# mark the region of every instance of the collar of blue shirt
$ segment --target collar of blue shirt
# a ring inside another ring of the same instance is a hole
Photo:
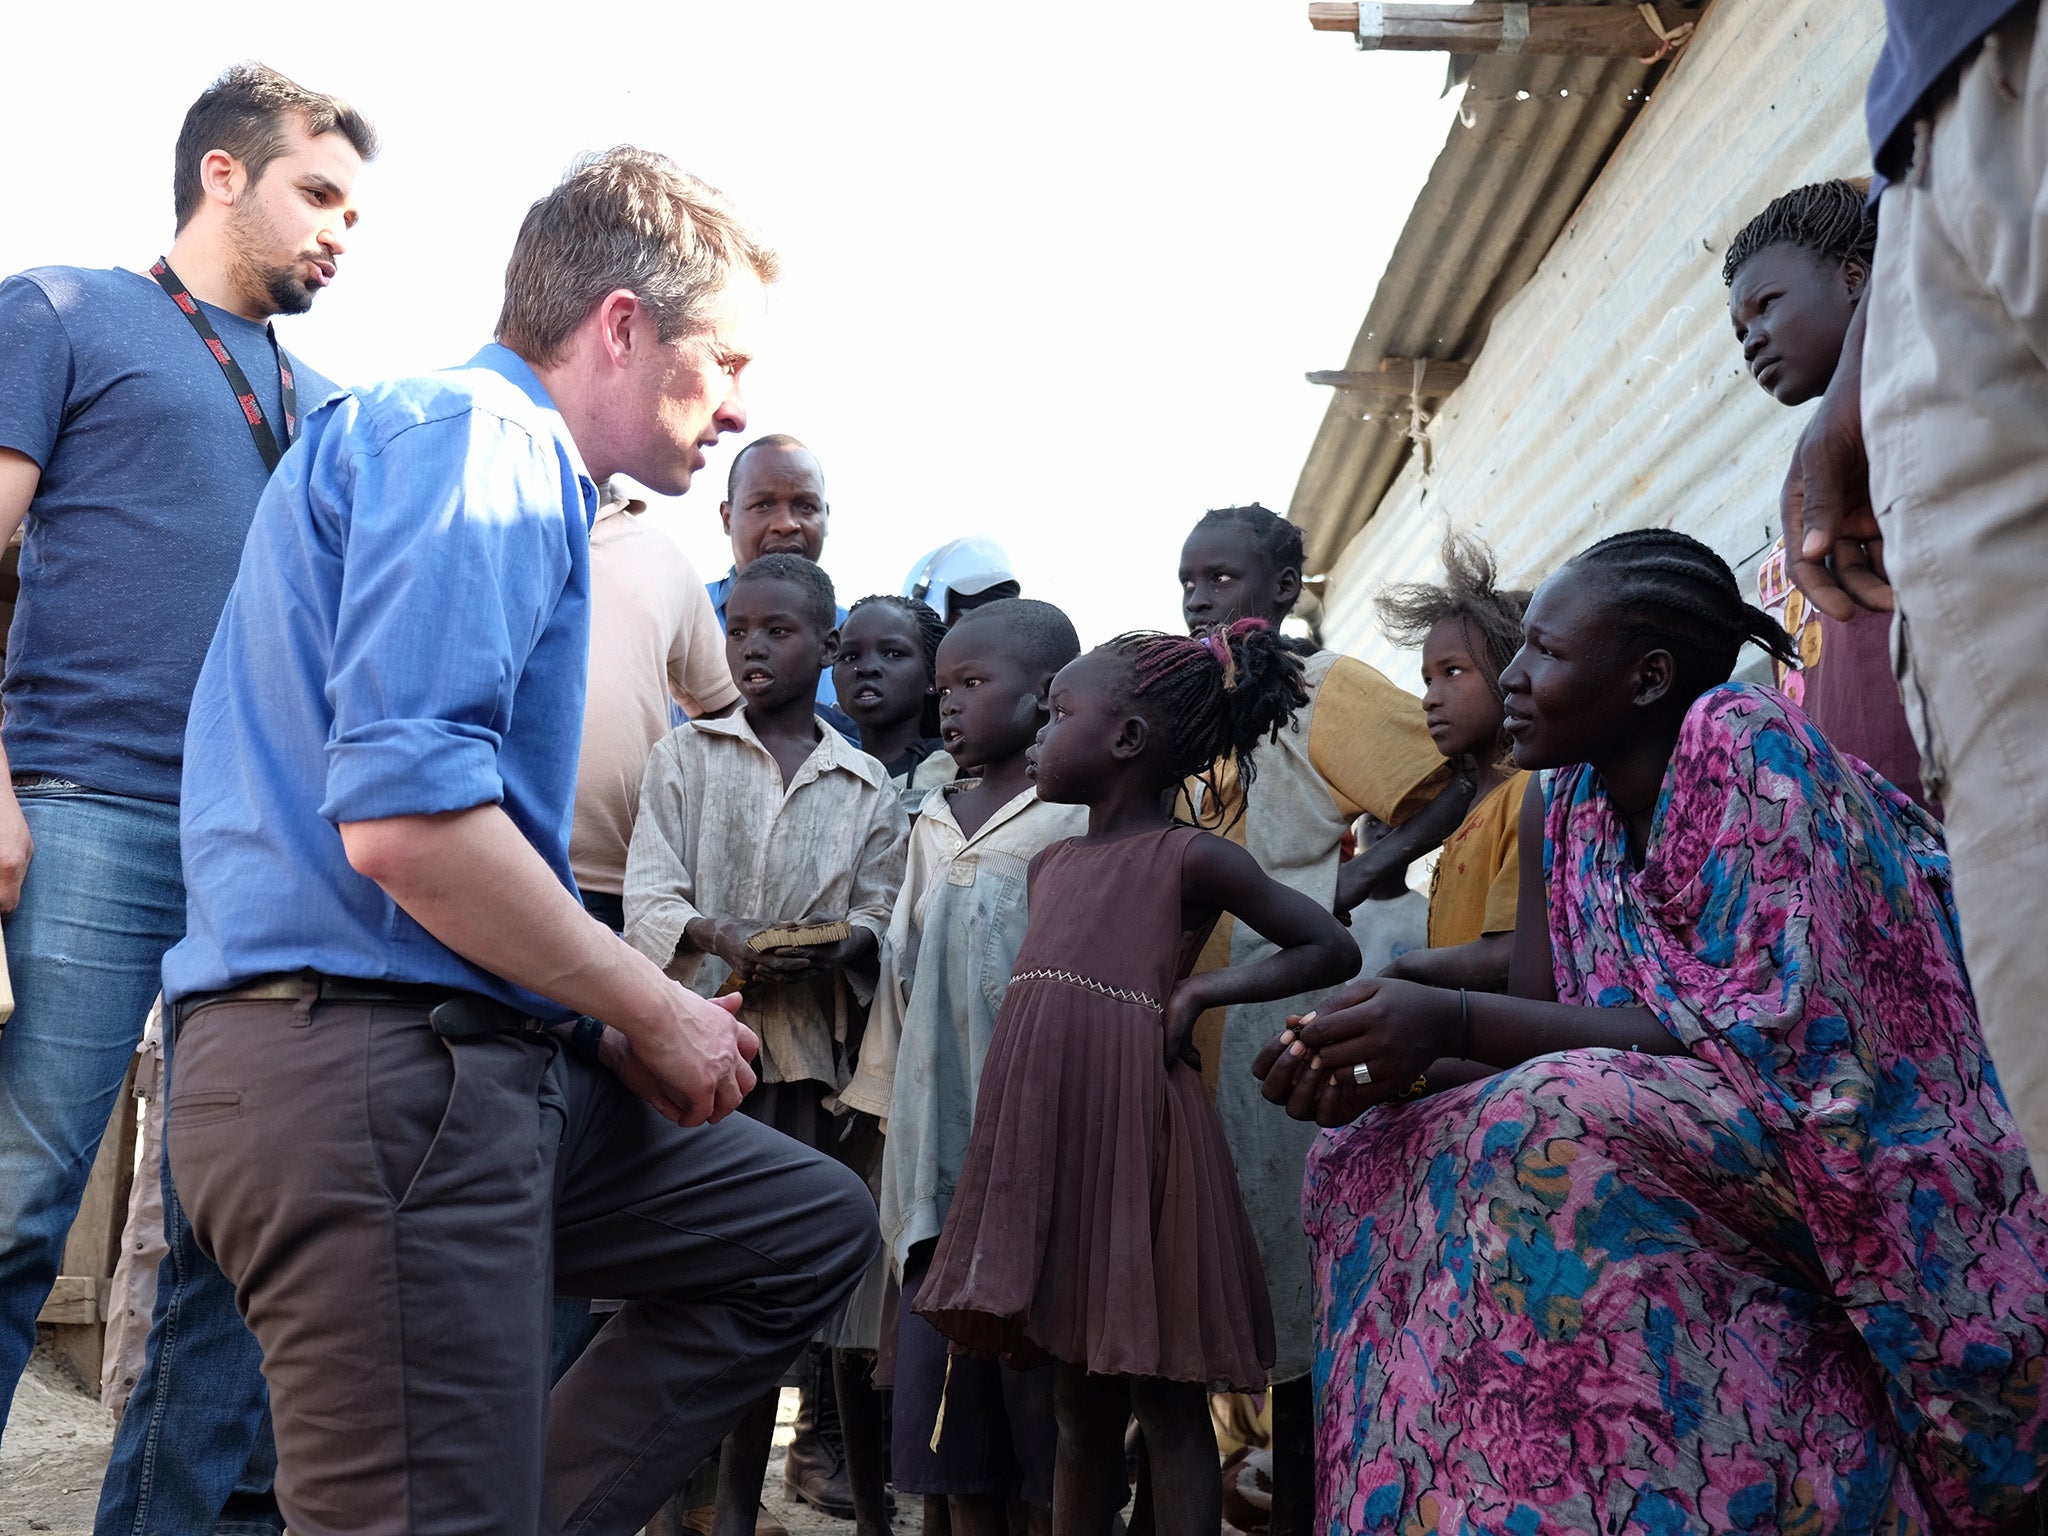
[[[572,434],[546,388],[531,365],[513,350],[494,341],[479,349],[466,366],[488,369],[515,385],[538,407],[553,417],[578,477],[584,500],[586,527],[594,522],[598,505],[598,490]]]

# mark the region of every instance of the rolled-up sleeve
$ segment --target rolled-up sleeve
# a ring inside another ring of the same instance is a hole
[[[487,412],[412,424],[379,446],[315,475],[312,495],[346,511],[328,521],[345,544],[327,697],[333,715],[322,815],[335,824],[463,810],[503,800],[498,758],[521,675],[564,591],[573,563],[567,518],[574,482],[556,447]]]
[[[880,949],[887,941],[893,910],[904,882],[907,853],[908,823],[897,793],[886,785],[878,792],[865,797],[869,807],[868,823],[856,868],[848,923],[873,934]],[[871,1000],[872,992],[853,971],[846,972],[846,980],[863,1005]]]
[[[906,836],[905,868],[886,932],[881,941],[878,980],[852,1081],[840,1094],[842,1103],[887,1122],[891,1101],[905,1013],[914,976],[920,936],[920,910],[941,857],[931,840],[913,831]]]

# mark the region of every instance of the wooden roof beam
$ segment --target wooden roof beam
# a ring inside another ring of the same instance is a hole
[[[1661,26],[1654,29],[1636,4],[1569,5],[1482,3],[1452,5],[1360,2],[1355,0],[1311,0],[1308,9],[1312,29],[1353,34],[1361,49],[1452,53],[1461,55],[1512,54],[1589,57],[1652,57],[1669,51],[1698,19],[1699,12],[1662,0],[1653,7]]]
[[[1311,384],[1386,398],[1406,399],[1417,392],[1414,359],[1383,359],[1377,369],[1313,371],[1305,375]],[[1463,383],[1469,372],[1468,363],[1425,360],[1419,393],[1426,398],[1440,399],[1450,394]]]

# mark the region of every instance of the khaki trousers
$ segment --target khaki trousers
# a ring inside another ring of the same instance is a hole
[[[279,1455],[276,1496],[295,1536],[526,1536],[532,1532],[634,1533],[763,1394],[848,1293],[880,1247],[873,1202],[862,1182],[839,1164],[744,1116],[685,1131],[658,1117],[607,1072],[562,1059],[544,1038],[500,1036],[451,1045],[433,1032],[422,1008],[397,1004],[231,1001],[195,1009],[178,1026],[165,1127],[174,1180],[198,1238],[236,1288],[237,1302],[262,1347]],[[549,1395],[547,1372],[552,1297],[626,1298]]]
[[[2048,1177],[2048,854],[2048,65],[2033,6],[1998,27],[1965,67],[1954,93],[1920,131],[1914,173],[1884,192],[1867,324],[1863,408],[1872,490],[1898,603],[1893,632],[1894,661],[1930,795],[1944,802],[1965,953],[1993,1062],[2043,1184]]]

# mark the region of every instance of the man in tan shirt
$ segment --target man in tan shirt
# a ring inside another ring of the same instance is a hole
[[[671,701],[692,718],[726,712],[739,698],[725,659],[722,629],[699,575],[675,542],[641,518],[648,504],[628,496],[621,482],[609,479],[600,490],[600,504],[589,538],[591,594],[588,678],[570,845],[571,869],[586,910],[615,931],[623,932],[623,877],[644,768],[651,749],[672,726]],[[580,1297],[556,1299],[549,1373],[557,1381],[587,1346],[611,1304],[596,1306]]]
[[[588,686],[570,848],[572,870],[587,909],[616,930],[623,930],[624,869],[648,753],[673,725],[670,700],[692,718],[724,714],[740,697],[726,661],[723,631],[703,581],[675,542],[642,519],[647,503],[629,498],[617,482],[606,482],[590,540],[592,600]]]

